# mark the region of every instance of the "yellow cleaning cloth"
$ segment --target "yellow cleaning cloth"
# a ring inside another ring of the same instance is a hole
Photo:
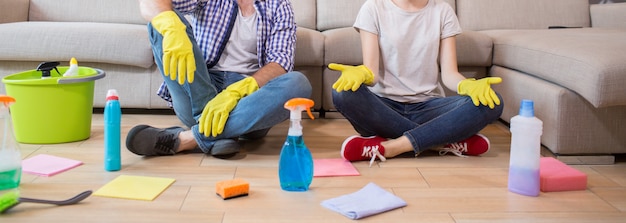
[[[98,196],[119,198],[152,201],[173,183],[174,183],[175,179],[165,178],[121,175],[108,183],[96,191],[94,195]]]

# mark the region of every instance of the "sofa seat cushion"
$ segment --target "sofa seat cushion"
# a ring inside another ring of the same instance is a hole
[[[0,52],[11,52],[0,54],[0,60],[17,61],[69,61],[71,57],[75,57],[79,62],[95,62],[127,65],[148,68],[154,64],[152,53],[145,25],[77,22],[18,22],[12,23],[0,24]]]
[[[295,66],[323,66],[324,50],[324,36],[320,32],[310,29],[303,27],[297,27],[296,37],[297,36],[295,55]]]
[[[28,19],[30,21],[44,21],[67,22],[91,22],[114,23],[124,23],[146,25],[147,21],[141,15],[138,1],[120,0],[106,0],[102,1],[94,0],[30,0]]]
[[[363,64],[360,38],[359,33],[352,27],[346,27],[342,28],[339,28],[327,30],[321,33],[325,36],[324,53],[324,64],[328,65],[330,63],[336,63],[352,65],[359,65]]]
[[[461,34],[456,36],[457,62],[458,66],[481,67],[487,67],[491,66],[492,62],[492,54],[493,44],[492,39],[488,36],[480,32],[474,31],[466,31],[464,30]]]
[[[503,30],[481,31],[494,39],[493,64],[520,71],[548,81],[567,88],[579,94],[597,108],[619,105],[626,105],[626,65],[623,57],[626,52],[626,29],[580,28],[569,29],[517,30]]]

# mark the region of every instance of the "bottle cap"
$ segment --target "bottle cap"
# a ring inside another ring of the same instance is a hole
[[[523,99],[521,103],[521,106],[519,111],[519,115],[525,117],[534,117],[534,102],[531,100]]]
[[[117,92],[116,89],[109,89],[106,96],[106,100],[119,100],[119,97]]]

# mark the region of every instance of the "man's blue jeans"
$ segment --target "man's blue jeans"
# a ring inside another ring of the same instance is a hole
[[[503,109],[503,103],[496,105],[494,109],[481,105],[475,106],[469,96],[454,96],[439,98],[434,98],[424,102],[414,103],[402,103],[378,96],[362,85],[357,91],[343,91],[339,93],[333,90],[333,102],[337,110],[348,119],[358,133],[363,136],[372,136],[377,135],[382,137],[395,139],[404,135],[408,137],[416,153],[439,146],[464,140],[477,133],[487,125],[499,118]]]
[[[178,118],[192,130],[196,141],[203,152],[209,152],[216,140],[236,138],[247,133],[266,130],[288,119],[289,111],[283,107],[287,100],[298,97],[308,98],[311,96],[312,88],[306,76],[299,72],[289,72],[275,78],[249,96],[242,98],[231,112],[225,125],[223,133],[215,137],[205,137],[203,133],[199,133],[198,121],[206,104],[222,90],[231,84],[246,77],[238,73],[228,72],[209,72],[201,51],[194,38],[191,27],[183,17],[180,18],[187,26],[187,34],[192,42],[196,65],[195,77],[193,83],[178,84],[177,80],[171,80],[169,76],[162,76],[171,95],[174,110]],[[149,24],[148,29],[155,61],[163,75],[162,57],[163,53],[162,44],[163,36]]]

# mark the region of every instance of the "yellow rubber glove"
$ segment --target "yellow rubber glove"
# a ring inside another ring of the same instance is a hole
[[[163,71],[165,76],[170,76],[170,80],[175,80],[178,76],[178,83],[183,85],[186,77],[189,83],[194,82],[194,73],[196,68],[192,44],[188,36],[187,37],[186,27],[175,12],[171,11],[166,11],[159,14],[152,19],[151,24],[163,37],[162,47],[163,49]]]
[[[374,80],[374,75],[371,70],[364,65],[354,66],[331,63],[328,67],[332,70],[341,71],[341,75],[338,79],[331,87],[338,92],[350,90],[355,91],[361,86],[361,84],[371,85]]]
[[[461,95],[465,95],[470,96],[475,106],[479,106],[479,103],[483,105],[488,106],[492,109],[496,106],[493,105],[500,105],[500,100],[490,86],[493,84],[497,84],[502,82],[502,79],[499,77],[488,77],[477,80],[473,78],[470,78],[460,81],[457,87],[458,93]]]
[[[206,105],[199,120],[199,132],[204,134],[207,137],[212,136],[214,137],[222,133],[230,112],[234,109],[240,99],[254,92],[259,89],[258,83],[256,81],[253,77],[247,77],[229,86],[217,95],[210,101]]]

